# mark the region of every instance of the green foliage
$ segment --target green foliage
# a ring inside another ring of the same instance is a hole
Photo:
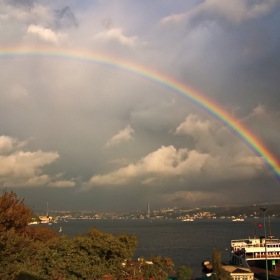
[[[183,265],[180,265],[177,270],[177,274],[178,280],[187,280],[191,279],[191,276],[193,272],[192,269]]]
[[[30,237],[25,234],[21,234],[17,233],[14,229],[11,229],[1,235],[0,240],[0,244],[1,248],[0,253],[0,267],[6,267],[0,270],[0,279],[4,280],[7,279],[13,279],[20,272],[25,271],[38,273],[39,271],[36,265],[36,255],[40,246],[38,246],[39,244],[34,242]]]
[[[169,258],[163,258],[160,256],[156,256],[152,255],[150,259],[152,263],[151,265],[149,262],[144,261],[143,265],[141,268],[142,274],[145,280],[146,279],[163,280],[167,279],[169,273],[174,273],[173,269],[174,265],[173,261]]]

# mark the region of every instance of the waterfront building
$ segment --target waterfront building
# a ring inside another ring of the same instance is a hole
[[[239,279],[246,280],[253,280],[254,278],[254,274],[250,269],[242,267],[238,267],[230,265],[225,265],[227,266],[223,266],[224,269],[229,272],[233,280],[241,280]]]

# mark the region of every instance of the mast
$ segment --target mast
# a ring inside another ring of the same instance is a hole
[[[272,239],[273,236],[272,236],[270,224],[270,216],[268,216],[268,227],[269,225],[268,234],[270,239]]]

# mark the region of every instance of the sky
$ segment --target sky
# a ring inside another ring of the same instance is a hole
[[[233,120],[245,127],[268,149],[275,158],[280,160],[280,78],[280,2],[276,0],[153,0],[92,0],[61,0],[55,1],[37,0],[0,0],[0,187],[17,193],[27,204],[35,209],[45,209],[47,202],[51,210],[80,210],[114,212],[145,210],[148,202],[151,209],[171,207],[197,207],[213,205],[264,203],[279,202],[280,184],[276,175],[263,159],[265,155],[259,154],[218,117],[178,93],[174,87],[146,77],[122,66],[132,65],[144,73],[152,73],[183,84],[186,89],[193,89],[232,116]],[[110,64],[80,58],[93,56],[119,62]],[[77,56],[45,55],[48,49],[54,54],[72,53]],[[22,49],[29,50],[27,55],[19,55]]]

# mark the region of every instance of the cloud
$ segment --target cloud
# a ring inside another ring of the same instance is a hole
[[[40,150],[35,152],[25,151],[19,150],[27,142],[19,142],[15,139],[11,137],[7,136],[0,136],[0,184],[4,187],[18,186],[19,187],[28,187],[43,186],[51,181],[51,177],[46,174],[42,174],[42,168],[47,165],[49,165],[59,158],[58,152],[44,152]]]
[[[241,24],[242,22],[264,16],[270,13],[277,4],[277,0],[273,0],[265,1],[264,0],[255,2],[246,0],[234,0],[236,1],[226,0],[222,1],[216,0],[206,0],[197,6],[193,9],[185,13],[175,14],[165,17],[161,20],[162,24],[173,24],[177,23],[194,21],[199,18],[203,20],[197,21],[200,22],[211,20],[215,21],[219,19],[230,22],[234,24]]]
[[[168,194],[162,194],[160,195],[160,199],[164,200],[167,205],[180,204],[184,203],[183,204],[191,206],[199,204],[202,205],[209,205],[209,201],[212,201],[212,204],[210,203],[211,206],[218,201],[222,201],[225,199],[225,195],[221,193],[218,193],[205,190],[201,191],[192,190],[190,191],[186,190],[188,191],[176,191],[172,193]]]
[[[115,135],[106,143],[105,147],[109,147],[118,145],[124,142],[126,142],[132,140],[133,140],[134,131],[129,124],[126,128],[120,131]]]
[[[67,35],[62,33],[56,33],[52,30],[48,28],[45,28],[39,25],[33,25],[33,24],[28,27],[27,32],[28,35],[32,35],[46,42],[54,43],[55,45],[59,45],[64,42],[67,38]]]
[[[16,140],[8,136],[0,136],[0,154],[1,154],[12,151],[14,149],[14,145],[16,142]]]
[[[176,130],[175,134],[180,135],[184,134],[186,135],[190,135],[194,137],[198,137],[198,134],[202,133],[204,134],[208,134],[209,132],[210,126],[210,122],[209,120],[203,121],[196,115],[191,114],[187,116],[186,120],[177,127]]]
[[[247,177],[254,177],[266,172],[266,167],[261,157],[252,153],[240,138],[235,137],[230,130],[229,130],[221,124],[214,120],[202,120],[196,115],[189,115],[184,122],[179,125],[176,129],[175,135],[185,135],[193,139],[194,149],[201,152],[209,153],[209,159],[205,167],[204,171],[208,173],[209,178],[219,175],[221,179],[225,179],[234,178],[234,176]],[[261,112],[262,110],[260,107],[253,110],[253,114]]]
[[[28,93],[27,91],[22,85],[18,84],[14,84],[11,89],[8,95],[8,99],[9,98],[14,101],[22,101],[27,99],[28,97]]]
[[[195,151],[189,151],[186,149],[181,149],[177,150],[172,146],[165,147],[163,146],[156,151],[149,154],[139,161],[138,163],[129,165],[116,171],[103,175],[96,175],[91,178],[88,185],[118,185],[127,184],[134,180],[140,180],[144,184],[150,183],[154,184],[156,180],[161,180],[166,177],[183,176],[192,176],[195,174],[199,173],[208,157],[208,154],[200,154]]]
[[[46,6],[40,4],[35,1],[22,1],[18,0],[20,1],[14,1],[15,3],[8,1],[10,2],[8,3],[13,5],[8,5],[0,2],[0,8],[1,6],[0,14],[0,18],[4,19],[6,21],[8,20],[19,21],[26,24],[31,22],[35,23],[48,23],[52,19],[52,15],[50,7]]]
[[[29,140],[21,142],[16,139],[9,136],[2,135],[1,137],[0,135],[0,155],[3,154],[5,154],[12,151],[20,148],[26,145],[28,141]]]
[[[138,36],[128,37],[123,34],[123,30],[120,28],[110,28],[112,29],[107,29],[96,34],[93,38],[94,40],[106,42],[115,42],[121,45],[128,47],[132,47],[136,45],[137,37]]]
[[[255,178],[261,175],[269,172],[266,167],[261,157],[254,155],[240,139],[233,137],[232,133],[225,127],[213,119],[202,120],[198,115],[190,114],[186,118],[176,129],[174,135],[190,137],[193,141],[193,149],[185,149],[187,148],[176,149],[173,145],[167,146],[163,146],[159,149],[150,153],[134,164],[130,164],[126,166],[106,174],[92,176],[88,183],[88,187],[97,185],[111,186],[115,185],[124,186],[132,183],[153,186],[158,186],[169,180],[180,182],[189,182],[195,180],[202,182],[214,183],[220,181],[233,180],[236,178]],[[253,111],[260,111],[260,108]]]
[[[9,2],[13,5],[18,5],[22,7],[28,7],[28,8],[34,5],[35,1],[36,0],[10,0]]]
[[[214,120],[204,120],[197,115],[191,114],[186,117],[185,121],[178,125],[175,131],[175,135],[184,135],[187,137],[191,137],[195,149],[202,152],[210,153],[215,156],[223,156],[224,151],[227,150],[232,151],[236,141],[232,137],[231,133],[221,125]],[[238,145],[237,149],[242,150],[242,146],[241,149]]]
[[[129,160],[125,158],[120,158],[118,159],[114,159],[109,161],[110,164],[115,165],[125,165],[129,164]]]
[[[62,180],[57,180],[59,181],[54,181],[49,183],[48,186],[51,187],[60,188],[64,188],[75,187],[76,185],[76,183],[72,181]]]
[[[74,14],[69,6],[67,6],[62,9],[55,12],[55,26],[57,29],[64,28],[75,27],[77,28],[79,24]]]

